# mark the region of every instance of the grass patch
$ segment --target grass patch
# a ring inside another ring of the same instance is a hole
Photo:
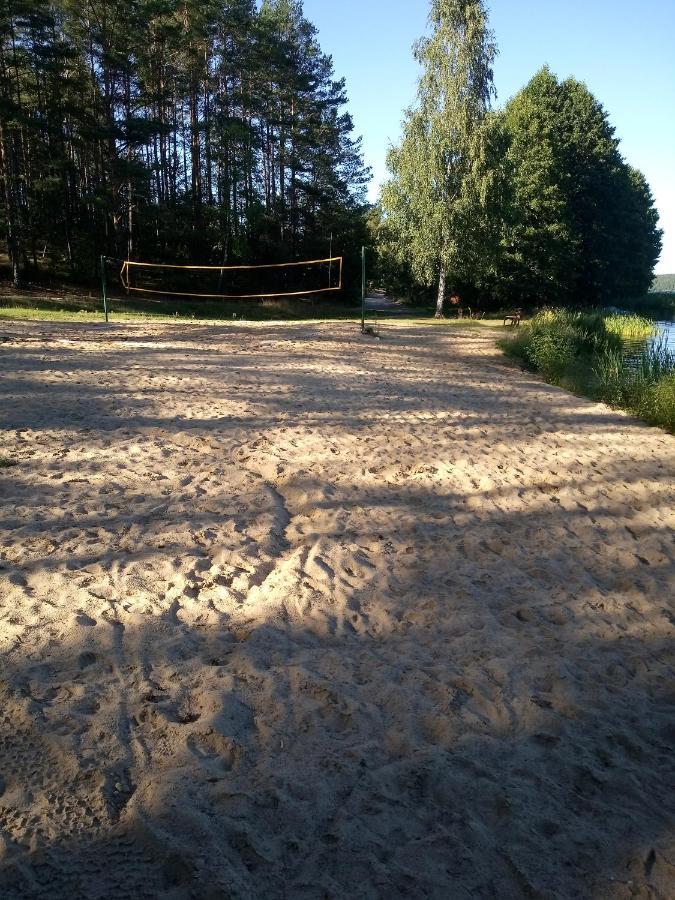
[[[0,457],[0,469],[10,468],[18,465],[18,461],[5,457]]]
[[[652,424],[659,425],[675,433],[675,354],[661,343],[643,348],[637,357],[628,356],[625,352],[609,350],[599,354],[593,365],[595,395],[611,405],[629,410]]]
[[[175,299],[141,299],[112,296],[109,300],[110,321],[232,321],[236,320],[257,321],[276,321],[280,320],[299,321],[314,319],[353,319],[361,305],[346,300],[338,304],[332,301],[303,298],[295,300],[273,299],[258,301],[231,301]],[[6,294],[0,297],[0,319],[26,319],[44,321],[62,321],[97,322],[105,320],[100,298],[76,293],[55,294],[27,292]]]
[[[346,300],[340,303],[313,298],[285,299],[274,298],[260,301],[237,301],[162,299],[140,299],[113,296],[109,301],[110,323],[131,322],[172,322],[217,323],[286,321],[290,322],[359,321],[361,312],[361,304]],[[100,298],[83,293],[47,293],[27,292],[10,292],[0,296],[0,320],[20,320],[88,323],[102,323],[104,319]],[[433,310],[410,310],[410,316],[387,316],[386,312],[368,311],[366,317],[369,324],[426,324],[435,326],[492,327],[500,324],[499,320],[435,319]]]
[[[539,373],[549,382],[631,412],[649,422],[675,433],[675,354],[662,343],[650,344],[646,340],[655,334],[655,326],[648,318],[634,314],[609,314],[598,311],[574,312],[567,310],[551,310],[538,313],[510,339],[504,339],[499,343],[508,357],[518,360],[528,368]],[[629,352],[629,347],[640,341],[644,343],[640,349]]]
[[[219,325],[240,323],[253,324],[263,324],[267,322],[314,323],[345,322],[360,323],[360,312],[352,309],[335,311],[317,306],[313,312],[294,316],[270,315],[266,317],[224,316],[207,318],[200,316],[153,314],[134,312],[116,312],[110,315],[110,324],[129,322],[168,323],[180,322],[185,323]],[[58,309],[38,309],[20,306],[0,307],[0,321],[48,321],[70,323],[104,323],[104,313],[86,311],[76,312]],[[385,313],[378,313],[376,318],[372,312],[367,312],[366,324],[391,327],[421,325],[437,328],[488,328],[501,327],[501,320],[436,319],[432,316],[427,317],[416,312],[409,318],[405,316],[388,317]]]
[[[653,335],[655,331],[654,324],[649,318],[636,314],[628,314],[613,314],[602,317],[602,323],[599,327],[601,331],[604,327],[604,332],[609,335],[614,335],[618,337],[623,341],[630,340],[638,340],[645,339]]]

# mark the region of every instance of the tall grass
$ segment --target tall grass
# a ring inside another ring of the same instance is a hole
[[[675,355],[664,343],[650,344],[646,340],[655,334],[654,324],[647,318],[632,314],[608,314],[600,311],[576,312],[565,310],[549,310],[538,313],[510,339],[501,344],[507,355],[520,360],[529,368],[540,372],[546,380],[630,411],[651,423],[675,431]],[[636,342],[644,342],[640,349],[631,352],[630,347]]]
[[[664,343],[644,347],[636,357],[621,351],[607,350],[597,356],[593,366],[593,372],[597,381],[595,395],[609,404],[630,410],[649,422],[675,431],[675,354],[666,347]]]
[[[612,314],[603,317],[603,326],[606,333],[615,335],[624,340],[638,340],[650,337],[654,334],[655,330],[654,323],[649,319],[640,315],[634,314]]]

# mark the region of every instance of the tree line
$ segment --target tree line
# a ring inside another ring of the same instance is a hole
[[[675,293],[675,274],[661,274],[655,276],[651,289],[652,292],[660,292]]]
[[[561,81],[545,66],[503,109],[494,111],[493,65],[497,49],[483,0],[432,0],[430,8],[431,34],[416,44],[414,53],[422,69],[416,101],[405,113],[402,142],[388,153],[390,178],[383,188],[380,205],[370,216],[370,230],[379,249],[379,277],[392,290],[410,295],[437,289],[437,313],[442,314],[447,293],[457,293],[471,304],[595,304],[648,291],[662,246],[657,213],[646,178],[624,160],[606,110],[583,83],[571,78]]]
[[[347,111],[344,80],[335,77],[331,58],[321,51],[315,30],[295,0],[221,0],[0,0],[0,218],[15,283],[45,267],[71,277],[92,278],[99,253],[121,258],[210,263],[292,259],[316,253],[327,257],[332,232],[342,253],[362,242],[365,189],[369,176]]]

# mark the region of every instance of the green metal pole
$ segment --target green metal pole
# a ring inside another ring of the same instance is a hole
[[[109,319],[108,318],[107,292],[106,277],[106,267],[105,258],[102,254],[100,258],[102,290],[102,295],[105,318],[105,322],[108,323]]]
[[[366,249],[364,245],[362,248],[362,303],[361,326],[362,332],[365,332],[365,311],[366,289]]]
[[[330,236],[330,243],[329,256],[330,260],[329,265],[329,288],[332,288],[332,258],[333,254],[332,250],[333,242],[333,234],[331,231]]]

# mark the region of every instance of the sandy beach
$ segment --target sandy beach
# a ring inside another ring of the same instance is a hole
[[[605,407],[573,396],[505,363],[491,330],[399,324],[383,329],[381,340],[361,336],[354,324],[252,325],[92,325],[0,323],[0,459],[16,463],[0,469],[0,897],[14,898],[195,898],[209,900],[349,898],[501,898],[673,898],[675,890],[675,438]]]

